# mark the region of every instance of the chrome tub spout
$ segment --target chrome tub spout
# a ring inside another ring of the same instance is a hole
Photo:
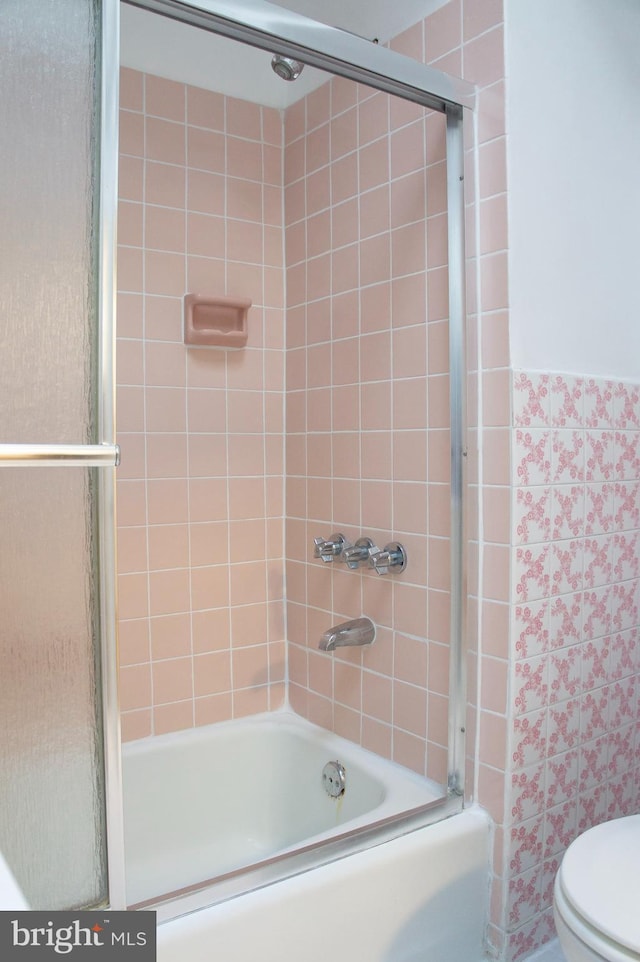
[[[364,617],[333,626],[320,638],[319,649],[325,651],[332,651],[339,647],[371,645],[375,639],[376,631],[374,623],[368,617]]]

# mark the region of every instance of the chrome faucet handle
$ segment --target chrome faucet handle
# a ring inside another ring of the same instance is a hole
[[[357,569],[361,563],[366,563],[369,559],[373,552],[378,551],[371,539],[367,537],[363,537],[358,539],[355,544],[345,548],[342,554],[343,559],[349,568],[353,569]]]
[[[388,573],[390,569],[400,572],[405,570],[407,563],[407,556],[406,551],[402,544],[397,542],[393,542],[388,544],[381,550],[372,553],[369,559],[369,563],[380,576]]]
[[[345,538],[340,532],[332,535],[326,540],[321,537],[314,538],[314,558],[319,558],[326,563],[340,557],[348,543]]]

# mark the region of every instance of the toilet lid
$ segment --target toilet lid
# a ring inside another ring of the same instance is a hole
[[[597,826],[577,838],[569,847],[563,859],[560,871],[560,880],[563,892],[572,906],[586,921],[615,942],[635,952],[640,952],[640,814],[617,819]]]

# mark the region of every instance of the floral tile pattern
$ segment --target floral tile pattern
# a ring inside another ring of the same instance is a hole
[[[640,385],[554,373],[514,372],[512,447],[512,688],[506,828],[507,850],[504,861],[503,906],[507,959],[520,960],[553,935],[552,915],[553,879],[567,846],[580,833],[599,822],[637,811],[640,800],[640,732],[637,720],[640,665]]]

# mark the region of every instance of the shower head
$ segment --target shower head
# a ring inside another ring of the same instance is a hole
[[[271,61],[271,66],[274,72],[282,79],[288,81],[293,81],[297,79],[302,71],[304,66],[302,63],[296,60],[276,54]]]

